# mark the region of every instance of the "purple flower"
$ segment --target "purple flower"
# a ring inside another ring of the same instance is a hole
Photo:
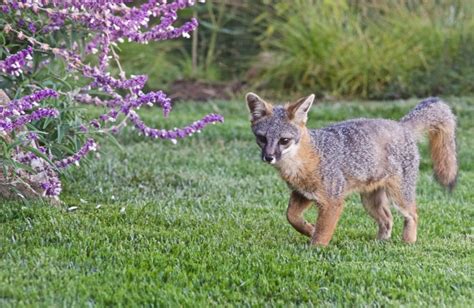
[[[59,111],[55,109],[51,108],[39,108],[30,114],[20,116],[13,120],[9,118],[1,119],[0,122],[0,132],[10,133],[10,132],[23,126],[28,123],[39,120],[43,118],[50,117],[56,117],[59,115]]]
[[[38,134],[34,132],[28,132],[26,136],[27,140],[32,141],[38,140]]]
[[[141,95],[135,99],[128,97],[124,104],[122,105],[121,110],[124,114],[128,114],[131,109],[135,109],[140,107],[145,104],[151,106],[155,104],[159,104],[162,107],[164,116],[167,117],[172,108],[171,104],[171,100],[166,95],[163,91],[158,91],[156,92],[150,92],[146,94]]]
[[[61,183],[59,179],[58,175],[48,163],[31,152],[27,152],[21,151],[17,149],[14,153],[13,159],[23,164],[29,165],[35,172],[33,173],[29,171],[23,170],[17,170],[18,175],[27,176],[33,181],[40,184],[40,185],[43,190],[43,195],[57,198],[61,191]],[[37,149],[44,153],[46,152],[42,146]]]
[[[78,102],[85,104],[90,104],[98,106],[105,106],[106,104],[104,101],[97,97],[93,97],[88,94],[78,94],[74,96],[74,99]]]
[[[28,30],[29,28],[30,32],[35,33],[37,31],[36,27],[34,23],[30,22],[28,25]]]
[[[86,142],[81,148],[78,152],[70,156],[59,161],[56,161],[55,164],[58,168],[65,168],[71,165],[72,164],[78,164],[79,161],[91,151],[96,151],[97,147],[96,143],[93,139],[89,138]]]
[[[198,132],[208,125],[220,122],[222,123],[224,120],[222,116],[217,114],[211,114],[207,115],[201,119],[185,127],[180,129],[170,130],[157,129],[151,128],[145,125],[136,112],[131,111],[129,115],[130,121],[134,124],[135,128],[145,135],[156,139],[156,138],[173,140],[186,137]]]
[[[34,49],[30,46],[10,56],[9,56],[2,61],[0,61],[0,72],[6,73],[10,75],[19,76],[22,72],[22,68],[26,65],[28,60],[32,60],[31,56]]]
[[[29,164],[32,160],[37,158],[37,157],[34,153],[30,152],[26,152],[18,151],[17,152],[14,158],[17,161],[24,164]]]
[[[56,176],[50,176],[47,180],[41,183],[41,186],[44,190],[44,195],[54,197],[58,196],[61,192],[62,188],[61,187],[61,183],[58,177]]]
[[[74,99],[74,103],[98,105],[105,109],[103,114],[85,124],[74,122],[75,132],[85,134],[111,132],[116,133],[129,122],[143,135],[153,138],[167,139],[172,141],[189,136],[211,123],[224,122],[221,115],[211,114],[183,128],[171,130],[153,128],[146,126],[135,111],[144,106],[156,106],[161,108],[164,116],[168,116],[172,108],[171,100],[163,91],[143,92],[148,77],[144,75],[129,76],[122,70],[116,50],[117,44],[126,40],[145,44],[151,41],[155,41],[186,37],[199,25],[195,18],[175,25],[178,19],[178,11],[195,4],[195,0],[177,0],[170,2],[163,0],[148,0],[139,6],[130,4],[131,0],[77,0],[67,1],[53,0],[43,1],[21,0],[9,0],[0,5],[1,12],[11,15],[5,20],[13,20],[12,25],[6,23],[2,30],[21,44],[28,41],[28,47],[0,61],[0,74],[19,76],[32,57],[33,47],[42,53],[62,58],[67,65],[67,70],[76,81],[85,77],[88,82],[80,88],[72,89],[65,93],[60,92],[62,97]],[[33,144],[54,162],[52,165],[30,152],[24,153],[18,150],[11,156],[19,162],[29,164],[32,168],[28,170],[19,169],[15,171],[36,179],[44,191],[44,195],[56,197],[61,191],[61,185],[56,168],[65,168],[77,163],[91,151],[95,151],[97,145],[93,139],[88,139],[77,153],[60,160],[54,161],[53,150],[36,145],[38,137],[36,133],[26,131],[26,140],[19,144],[19,148],[28,144]],[[0,132],[10,133],[19,128],[24,128],[26,124],[48,117],[57,117],[59,113],[58,109],[47,107],[43,101],[48,98],[59,98],[59,93],[49,89],[44,89],[10,102],[5,106],[0,106]],[[63,41],[49,45],[43,41],[45,33],[64,30],[63,29],[89,34],[81,38],[85,46],[75,43],[70,47]],[[110,73],[109,64],[111,59],[116,63],[120,73],[115,76]],[[111,125],[122,115],[124,119],[116,125]],[[49,64],[39,63],[39,69]]]
[[[100,128],[100,124],[98,120],[95,119],[90,121],[90,125],[95,128]]]
[[[81,124],[79,127],[79,131],[84,133],[88,131],[87,127],[85,125]]]
[[[34,92],[30,95],[21,98],[10,102],[5,106],[0,106],[0,120],[6,117],[17,116],[25,113],[23,111],[29,110],[39,105],[38,103],[43,100],[49,98],[57,98],[59,94],[55,91],[50,89],[45,89]]]

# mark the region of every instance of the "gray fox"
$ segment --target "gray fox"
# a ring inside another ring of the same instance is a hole
[[[390,239],[393,222],[389,204],[390,199],[404,218],[403,240],[408,243],[415,243],[417,235],[417,216],[415,198],[417,177],[420,159],[416,143],[424,133],[428,132],[430,149],[435,177],[438,182],[450,190],[454,188],[458,172],[455,135],[456,119],[448,106],[438,98],[429,98],[422,101],[410,112],[399,121],[383,119],[354,119],[334,124],[321,129],[308,129],[306,125],[308,112],[316,96],[311,95],[284,106],[274,106],[266,102],[254,93],[247,93],[246,100],[251,116],[251,128],[262,151],[262,159],[275,167],[292,191],[287,211],[287,220],[299,232],[311,238],[311,244],[326,246],[330,242],[343,208],[343,201],[348,194],[355,191],[360,193],[363,206],[378,225],[378,240]],[[310,207],[314,201],[318,208],[318,217],[315,225],[306,222],[303,217],[303,212]]]

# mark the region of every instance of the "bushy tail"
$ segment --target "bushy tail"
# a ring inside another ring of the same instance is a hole
[[[429,144],[435,177],[439,183],[450,190],[453,189],[456,183],[458,171],[455,134],[456,126],[456,119],[449,106],[438,98],[429,98],[424,100],[420,103],[404,117],[399,121],[413,130],[419,137],[428,131]]]

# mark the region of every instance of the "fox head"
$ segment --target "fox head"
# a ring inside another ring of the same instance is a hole
[[[271,164],[276,164],[287,155],[291,153],[298,147],[303,131],[306,130],[307,114],[315,98],[314,94],[291,103],[284,106],[274,106],[266,102],[257,95],[253,93],[246,94],[246,100],[251,116],[251,124],[252,130],[256,137],[256,140],[262,151],[262,160]]]

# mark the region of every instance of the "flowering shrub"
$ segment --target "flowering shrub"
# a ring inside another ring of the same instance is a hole
[[[142,89],[147,81],[147,75],[129,76],[122,70],[116,50],[118,42],[129,41],[144,44],[148,42],[188,37],[198,24],[197,20],[192,19],[174,27],[178,19],[178,11],[195,4],[195,0],[178,0],[169,3],[165,0],[149,0],[140,5],[133,5],[124,0],[4,0],[0,7],[0,60],[0,86],[12,100],[0,106],[0,140],[4,150],[1,156],[3,171],[2,185],[13,184],[21,179],[39,184],[42,195],[56,197],[62,192],[58,172],[78,162],[97,147],[96,140],[102,135],[116,132],[129,123],[142,134],[151,138],[167,139],[172,141],[192,135],[211,123],[223,122],[222,115],[210,114],[184,128],[169,130],[148,127],[140,118],[136,110],[145,105],[161,107],[165,118],[171,110],[171,101],[163,91],[143,93]],[[104,113],[95,119],[86,119],[77,106],[91,104],[104,108]]]

